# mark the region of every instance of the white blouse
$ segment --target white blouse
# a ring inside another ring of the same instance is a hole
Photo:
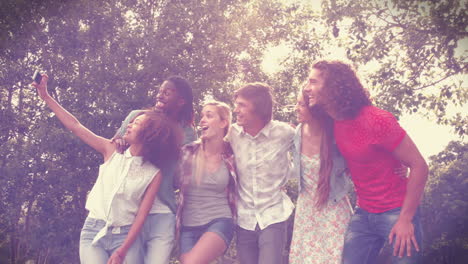
[[[100,230],[94,239],[93,244],[106,235],[110,227],[116,228],[132,224],[135,218],[146,189],[160,169],[149,162],[143,162],[142,156],[131,156],[129,149],[122,154],[114,152],[108,161],[101,165],[99,169],[99,175],[93,187],[88,196],[86,204],[86,208],[89,212],[89,217],[106,221],[106,226]],[[171,210],[156,197],[153,206],[152,211],[156,210],[161,213],[171,212]]]

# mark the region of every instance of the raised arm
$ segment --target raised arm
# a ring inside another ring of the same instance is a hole
[[[153,204],[155,198],[160,186],[162,178],[161,172],[158,172],[155,177],[147,188],[145,192],[144,196],[140,204],[137,214],[128,234],[123,243],[117,250],[116,249],[107,262],[109,264],[122,263],[129,249],[135,240],[138,236],[142,228],[148,214]]]
[[[111,142],[111,141],[95,134],[91,131],[85,127],[70,113],[66,110],[55,100],[50,96],[47,90],[47,86],[48,76],[45,74],[43,74],[40,84],[33,82],[32,84],[37,90],[40,97],[55,114],[65,127],[87,144],[99,152],[103,155],[105,161],[111,156],[115,149],[115,146]]]
[[[414,143],[408,135],[406,135],[400,144],[396,148],[393,153],[395,157],[399,159],[405,165],[409,167],[410,171],[405,198],[403,204],[399,218],[389,234],[390,244],[395,238],[394,255],[403,256],[406,250],[409,257],[410,255],[412,244],[414,245],[417,251],[419,251],[419,246],[416,241],[414,233],[414,228],[412,221],[420,202],[428,175],[428,166]]]

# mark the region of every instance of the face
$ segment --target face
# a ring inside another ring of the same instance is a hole
[[[204,139],[219,137],[221,138],[224,137],[225,129],[228,125],[228,121],[222,119],[218,112],[217,106],[212,105],[206,105],[202,110],[201,115],[201,119],[199,125],[201,128],[201,138]]]
[[[296,114],[297,120],[299,123],[303,123],[307,122],[311,120],[311,115],[309,111],[308,106],[304,99],[304,97],[302,94],[302,92],[300,92],[300,93],[297,100],[296,107]]]
[[[172,82],[168,81],[164,81],[159,90],[157,95],[156,96],[156,101],[155,108],[167,113],[177,112],[183,105],[184,101],[179,95],[176,88]]]
[[[127,127],[127,129],[125,135],[123,136],[124,140],[130,144],[140,143],[139,133],[140,134],[141,133],[146,117],[145,115],[138,115]]]
[[[323,83],[324,81],[319,70],[313,68],[310,73],[307,80],[304,84],[303,89],[308,98],[308,102],[305,103],[307,103],[309,107],[322,104],[321,99],[321,95],[320,97],[323,87]]]
[[[253,103],[250,101],[238,95],[234,102],[235,106],[234,111],[233,111],[236,116],[236,123],[240,126],[246,127],[250,126],[256,122],[260,122],[260,118],[256,115]]]

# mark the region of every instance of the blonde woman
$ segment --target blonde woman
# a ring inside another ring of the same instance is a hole
[[[231,110],[225,103],[215,101],[204,104],[199,125],[201,129],[200,140],[183,147],[180,167],[177,177],[180,189],[179,204],[176,218],[177,224],[177,233],[180,238],[179,242],[181,255],[180,259],[183,264],[195,263],[200,264],[209,263],[223,254],[228,247],[232,239],[234,230],[236,182],[236,177],[233,153],[229,144],[224,139],[229,129],[231,122]]]

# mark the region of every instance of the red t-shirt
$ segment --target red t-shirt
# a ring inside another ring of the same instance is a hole
[[[406,134],[392,114],[388,112],[373,106],[366,106],[361,110],[359,114],[355,119],[347,120],[335,121],[335,139],[339,149],[346,160],[356,190],[358,201],[358,206],[367,211],[373,213],[381,213],[402,206],[406,192],[407,178],[395,174],[394,169],[401,166],[401,162],[392,155],[393,150],[400,144]]]

